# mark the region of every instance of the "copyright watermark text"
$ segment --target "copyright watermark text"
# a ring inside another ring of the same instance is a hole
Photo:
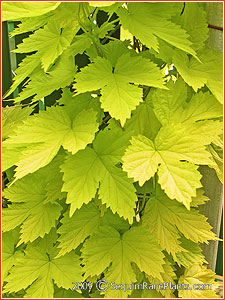
[[[138,283],[134,283],[128,284],[124,283],[108,282],[105,280],[100,280],[95,283],[89,282],[73,282],[74,285],[72,289],[81,291],[84,290],[90,290],[95,286],[98,291],[103,292],[104,292],[109,289],[112,290],[121,290],[125,292],[127,291],[134,290],[164,290],[168,289],[173,290],[212,290],[212,284],[195,284],[191,286],[188,284],[175,284],[171,282],[166,282],[159,284],[153,284],[146,282]]]

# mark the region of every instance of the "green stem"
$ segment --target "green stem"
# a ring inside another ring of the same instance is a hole
[[[145,206],[147,198],[148,198],[146,195],[145,193],[139,209],[136,213],[136,215],[142,212]]]
[[[115,28],[112,30],[108,36],[110,36],[116,32],[119,28],[121,25],[119,24],[117,24]],[[109,38],[110,37],[105,37],[102,41],[101,43],[104,45],[106,43]]]
[[[107,39],[115,40],[118,41],[118,39],[110,36],[106,36]]]
[[[39,109],[40,111],[44,111],[45,109],[45,104],[44,99],[43,97],[40,101],[39,99]]]
[[[86,28],[85,27],[85,26],[82,22],[80,18],[80,8],[81,4],[79,4],[78,11],[78,22],[81,28],[85,33],[88,32]],[[82,8],[83,10],[83,5]]]
[[[143,95],[143,100],[145,100],[150,91],[150,87],[148,87],[145,91]]]
[[[100,50],[100,49],[97,45],[97,44],[94,40],[93,38],[92,41],[93,39],[93,43],[96,49],[98,56],[103,57],[103,55]]]

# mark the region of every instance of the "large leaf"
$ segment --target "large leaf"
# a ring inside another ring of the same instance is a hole
[[[107,128],[104,132],[99,133],[93,145],[93,149],[88,147],[84,150],[79,152],[75,155],[69,155],[65,163],[62,167],[62,171],[64,172],[63,181],[64,179],[63,191],[68,192],[67,203],[71,203],[70,212],[70,216],[72,216],[75,210],[80,208],[84,203],[88,204],[95,195],[100,181],[100,187],[99,192],[102,203],[110,207],[114,214],[116,212],[121,216],[128,219],[131,224],[133,221],[135,203],[137,200],[132,182],[121,169],[115,167],[115,164],[119,162],[129,140],[129,135],[118,129],[108,131]]]
[[[55,258],[58,252],[57,248],[53,248],[46,253],[46,248],[44,247],[44,243],[39,243],[35,245],[29,245],[25,252],[25,256],[17,260],[10,274],[6,279],[7,283],[4,288],[4,292],[16,292],[26,288],[26,298],[53,298],[54,289],[53,280],[56,285],[63,288],[68,289],[73,287],[72,281],[82,281],[82,270],[80,266],[79,258],[76,254],[72,252],[60,258]],[[46,242],[49,243],[48,236]],[[18,276],[19,273],[22,276]]]
[[[211,143],[217,134],[219,135],[222,129],[220,122],[213,122],[202,122],[184,125],[180,123],[176,124],[171,122],[162,127],[155,138],[154,142],[143,135],[133,136],[131,140],[131,145],[127,148],[123,159],[124,163],[123,168],[128,174],[128,176],[139,182],[141,186],[148,180],[158,171],[159,181],[160,185],[165,191],[169,197],[183,203],[189,210],[192,197],[196,196],[196,189],[201,187],[200,180],[201,176],[196,167],[193,163],[198,164],[210,164],[211,160],[210,153],[206,150],[205,146]]]
[[[136,281],[136,277],[131,265],[132,261],[139,267],[140,271],[143,271],[147,274],[157,278],[162,279],[161,274],[163,271],[162,265],[164,264],[163,255],[154,238],[148,232],[148,231],[141,227],[135,227],[127,231],[121,236],[118,231],[111,227],[103,226],[105,227],[100,227],[99,231],[93,236],[85,242],[82,252],[83,261],[85,265],[85,277],[99,275],[108,267],[110,268],[105,273],[105,279],[109,282],[116,282],[129,284]],[[106,293],[106,297],[123,297],[130,293],[123,290],[114,290],[109,289]]]
[[[130,56],[130,52],[119,56],[117,56],[117,60],[114,66],[108,59],[99,57],[93,63],[82,69],[82,70],[75,78],[76,82],[74,86],[80,94],[81,93],[88,91],[96,90],[101,88],[102,97],[100,99],[103,109],[109,112],[111,116],[121,121],[122,127],[128,117],[129,119],[131,111],[142,101],[142,93],[141,89],[134,85],[129,84],[132,83],[153,86],[163,88],[162,74],[153,63],[140,57]]]
[[[48,164],[54,157],[57,153],[61,145],[70,152],[75,153],[80,149],[84,149],[88,143],[92,142],[94,135],[98,128],[98,124],[96,121],[96,112],[91,109],[74,112],[72,120],[67,113],[65,108],[61,107],[50,107],[47,111],[43,111],[26,119],[22,125],[18,126],[14,134],[4,142],[4,146],[15,147],[15,152],[18,146],[26,146],[25,150],[22,151],[17,162],[16,175],[17,179],[22,177],[29,173],[33,173],[40,168]]]

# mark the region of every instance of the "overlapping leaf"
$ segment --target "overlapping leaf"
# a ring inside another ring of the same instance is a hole
[[[185,3],[185,6],[181,15],[177,15],[175,19],[176,23],[181,25],[183,29],[187,30],[186,31],[189,35],[192,42],[192,43],[191,47],[196,51],[204,47],[205,43],[205,42],[208,38],[208,33],[209,29],[208,28],[207,17],[206,12],[201,4],[197,2],[191,2],[189,3]]]
[[[223,108],[221,104],[217,101],[215,97],[208,92],[200,92],[192,96],[189,102],[186,101],[187,97],[187,88],[183,80],[180,77],[174,84],[171,80],[167,85],[169,89],[167,91],[156,89],[149,94],[153,103],[154,111],[158,119],[162,125],[171,121],[176,122],[195,122],[208,119],[213,119],[221,117],[223,114]]]
[[[214,95],[220,103],[223,103],[223,79],[222,81],[223,76],[222,53],[218,53],[211,50],[204,50],[199,53],[199,58],[201,62],[198,61],[194,58],[189,59],[185,54],[181,52],[177,52],[173,57],[173,61],[178,71],[181,75],[187,84],[193,87],[196,92],[206,84],[209,89]]]
[[[186,248],[190,249],[190,245],[181,240],[181,233],[188,239],[196,243],[200,242],[203,243],[208,243],[208,240],[217,240],[215,234],[211,231],[211,227],[207,221],[206,217],[200,214],[197,210],[193,209],[189,211],[181,204],[168,198],[159,188],[156,196],[152,197],[147,203],[143,219],[143,225],[147,227],[150,232],[154,235],[162,248],[175,257],[180,255],[176,253],[183,252],[184,257],[187,251]],[[182,261],[181,255],[179,260]]]
[[[181,241],[181,245],[184,250],[180,252],[177,252],[173,257],[179,266],[183,266],[186,268],[188,268],[197,263],[208,263],[205,259],[203,253],[202,255],[202,250],[199,244],[193,242],[183,237],[179,240]]]
[[[103,226],[105,227],[100,227],[99,231],[93,236],[85,242],[82,252],[83,261],[85,265],[85,277],[99,275],[108,267],[110,268],[105,273],[105,279],[109,282],[124,283],[129,284],[136,281],[136,277],[131,265],[132,261],[139,267],[140,271],[143,271],[147,274],[157,278],[162,279],[161,274],[163,271],[162,265],[164,264],[163,255],[153,236],[148,233],[148,231],[140,227],[135,227],[127,231],[121,236],[118,231],[111,227]],[[128,294],[124,291],[118,290],[114,291],[110,289],[106,293],[106,297],[124,297]]]
[[[221,116],[221,108],[216,103],[212,112],[208,111],[214,100],[209,94],[205,95],[195,96],[190,102],[184,110],[180,104],[175,103],[173,96],[174,88],[172,92],[168,91],[168,103],[165,97],[166,93],[161,96],[159,102],[163,105],[159,106],[157,100],[157,91],[153,97],[156,108],[156,114],[161,122],[164,126],[160,129],[156,137],[153,141],[141,135],[132,137],[131,144],[127,149],[123,158],[124,163],[123,169],[128,172],[128,176],[132,177],[142,185],[155,174],[158,169],[159,182],[169,197],[183,203],[189,210],[191,200],[196,194],[196,189],[201,187],[200,180],[201,176],[197,169],[193,164],[212,164],[211,154],[206,150],[205,146],[210,144],[221,132],[222,128],[222,123],[218,121],[211,121],[193,122],[206,118],[210,118]],[[181,110],[179,121],[173,121],[170,111],[170,106],[173,111]],[[203,100],[209,98],[209,104],[205,104]],[[189,123],[188,120],[187,116],[191,117]],[[176,123],[180,122],[188,121],[184,123]]]
[[[17,179],[22,177],[29,173],[33,173],[40,168],[48,164],[58,152],[61,146],[75,154],[80,149],[84,149],[88,143],[92,142],[94,135],[98,128],[98,124],[96,121],[96,112],[91,109],[74,112],[73,119],[70,118],[64,107],[50,107],[47,111],[41,112],[37,115],[32,116],[25,120],[23,124],[17,128],[14,135],[6,140],[4,144],[10,147],[15,147],[15,152],[17,151],[17,147],[22,146],[27,147],[21,152],[17,162],[16,177]]]
[[[206,266],[199,264],[194,264],[194,265],[184,271],[184,275],[181,276],[179,280],[179,284],[185,284],[189,286],[191,288],[183,290],[179,290],[178,295],[179,293],[179,297],[186,298],[218,298],[218,297],[215,292],[215,287],[216,289],[217,285],[215,281],[215,273],[209,269],[208,270]],[[192,288],[194,284],[196,284],[196,288]],[[198,288],[203,286],[206,288],[202,289],[202,288],[198,289]]]
[[[145,99],[145,101],[140,104],[133,113],[130,119],[128,119],[125,125],[125,129],[128,130],[132,131],[133,135],[136,135],[141,134],[151,139],[154,139],[158,132],[161,126],[159,121],[155,114],[153,110],[152,97],[153,96],[149,94]]]
[[[20,225],[21,225],[19,245],[24,242],[33,241],[39,237],[42,237],[51,230],[52,227],[55,227],[55,221],[59,218],[62,207],[55,201],[62,197],[61,191],[62,181],[60,177],[60,171],[59,166],[63,160],[63,156],[59,156],[48,166],[33,174],[28,175],[15,183],[15,184],[4,190],[4,196],[13,203],[3,210],[3,231],[8,231]]]
[[[46,24],[52,15],[53,13],[52,11],[48,13],[43,15],[37,16],[32,17],[22,18],[20,23],[18,24],[17,25],[11,33],[10,31],[10,37],[13,37],[20,34],[37,30],[38,29]]]
[[[62,225],[57,232],[61,234],[59,240],[60,244],[59,245],[60,251],[58,256],[64,255],[66,253],[71,251],[72,249],[76,249],[86,238],[94,233],[97,229],[99,225],[100,219],[100,214],[98,209],[92,202],[87,205],[83,205],[80,209],[75,212],[70,219],[68,211],[64,216],[62,220]]]
[[[153,49],[158,52],[158,38],[159,38],[176,47],[184,51],[193,55],[197,55],[191,45],[191,41],[189,36],[185,30],[184,30],[178,25],[172,22],[171,18],[182,10],[180,3],[129,3],[126,8],[122,8],[118,9],[118,14],[125,29],[128,29],[132,35],[139,39],[142,43],[148,47]]]
[[[75,249],[89,236],[93,235],[97,230],[100,225],[111,226],[121,231],[129,229],[129,224],[124,219],[120,218],[117,214],[113,214],[109,209],[105,212],[102,218],[98,207],[92,202],[85,204],[78,210],[77,210],[70,219],[68,211],[64,214],[62,221],[62,225],[58,231],[61,235],[58,241],[60,242],[59,246],[60,250],[58,256],[64,255],[65,253],[69,252],[73,249]]]
[[[16,102],[20,102],[30,97],[34,96],[33,101],[39,100],[49,95],[56,90],[63,88],[70,84],[73,80],[76,69],[74,62],[74,59],[66,50],[61,56],[54,67],[46,74],[40,66],[35,69],[30,75],[29,73],[30,80],[23,90],[20,93],[18,97],[13,100]]]
[[[163,259],[165,260],[165,264],[163,266],[163,270],[165,270],[161,273],[162,275],[163,281],[158,279],[151,276],[146,276],[151,284],[155,284],[156,290],[156,291],[160,293],[166,298],[174,298],[174,291],[168,286],[166,287],[165,283],[172,284],[174,284],[177,277],[174,271],[175,271],[175,269],[168,259]],[[160,287],[163,286],[165,285],[165,289]]]
[[[2,249],[2,280],[4,281],[9,271],[19,257],[23,256],[22,250],[18,248],[16,249],[15,245],[17,244],[19,237],[19,233],[17,229],[12,231],[3,233],[2,236],[2,242],[3,240]]]
[[[72,252],[60,258],[55,258],[58,252],[57,248],[53,248],[46,253],[46,248],[41,244],[29,245],[25,251],[24,257],[18,259],[7,278],[6,279],[7,283],[4,288],[4,292],[16,292],[26,288],[26,298],[53,298],[54,289],[53,280],[58,287],[62,287],[66,289],[71,289],[73,286],[72,281],[82,281],[82,270],[80,266],[79,258],[76,254]],[[24,276],[18,276],[18,274],[22,274]]]
[[[189,58],[187,54],[180,50],[174,49],[163,41],[159,41],[159,53],[152,50],[150,56],[148,50],[147,53],[143,52],[142,56],[147,57],[151,57],[151,55],[159,60],[159,64],[161,65],[165,62],[169,63],[173,63],[179,73],[187,84],[193,88],[196,93],[200,89],[206,85],[208,88],[220,103],[223,103],[223,82],[222,53],[213,51],[212,49],[204,49],[199,50],[198,55],[199,60],[193,57]]]
[[[47,71],[49,67],[53,64],[57,57],[61,55],[64,50],[69,47],[76,32],[79,28],[75,28],[75,32],[73,27],[69,25],[62,29],[58,22],[52,20],[42,29],[40,29],[33,34],[28,37],[29,38],[24,39],[22,43],[18,45],[14,52],[19,53],[27,53],[35,51],[38,51],[40,58],[41,62],[45,72]]]
[[[114,214],[116,212],[121,216],[128,219],[131,224],[134,216],[134,209],[137,198],[135,194],[135,190],[130,179],[128,179],[125,173],[119,168],[115,167],[115,164],[119,162],[128,142],[130,135],[125,133],[121,130],[106,130],[99,133],[93,144],[93,149],[88,147],[84,150],[79,152],[75,155],[69,155],[65,163],[62,167],[62,171],[64,172],[63,181],[64,179],[63,191],[68,192],[67,199],[67,203],[71,203],[70,212],[70,216],[72,216],[75,210],[80,208],[84,203],[88,204],[95,195],[100,182],[99,194],[103,204],[105,204],[110,207]]]
[[[39,100],[49,95],[56,90],[60,88],[64,88],[72,82],[75,75],[76,69],[74,62],[74,56],[79,53],[81,54],[92,44],[90,37],[84,34],[76,37],[71,44],[63,53],[58,59],[55,64],[50,70],[49,72],[45,73],[41,67],[41,62],[40,55],[37,51],[35,54],[28,56],[20,63],[19,67],[15,71],[17,75],[14,77],[14,81],[10,89],[6,94],[5,97],[9,96],[23,80],[29,76],[29,81],[18,97],[14,99],[15,102],[19,102],[27,98],[34,96],[33,101]]]
[[[8,136],[13,134],[17,126],[22,124],[25,119],[30,115],[33,110],[31,107],[23,107],[25,108],[10,106],[12,107],[7,107],[2,109],[2,138],[4,139],[8,138]]]
[[[40,58],[38,54],[39,53],[36,53],[25,57],[19,65],[17,69],[15,71],[16,76],[13,79],[13,83],[10,87],[9,91],[4,95],[5,98],[9,96],[29,75],[40,65]]]

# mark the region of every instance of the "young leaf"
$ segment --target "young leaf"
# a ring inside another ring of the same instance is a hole
[[[134,85],[129,84],[131,83],[140,84],[163,88],[163,82],[161,73],[153,63],[140,57],[131,57],[129,53],[119,56],[115,65],[112,65],[110,61],[104,58],[98,57],[94,62],[94,63],[82,69],[82,71],[76,75],[74,87],[80,93],[88,91],[96,90],[101,88],[102,97],[100,99],[103,109],[109,112],[111,116],[121,121],[122,127],[128,117],[129,119],[131,111],[142,101],[142,93],[141,89]],[[145,76],[147,72],[148,76]]]

